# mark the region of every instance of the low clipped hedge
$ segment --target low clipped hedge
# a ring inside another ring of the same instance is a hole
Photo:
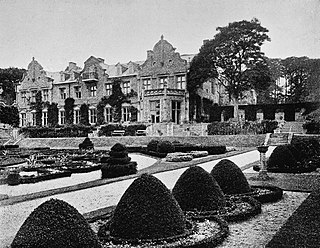
[[[137,163],[133,161],[125,164],[120,164],[102,163],[101,166],[102,178],[112,178],[124,176],[133,174],[137,173]]]
[[[245,176],[239,167],[233,162],[227,159],[222,159],[224,160],[219,161],[213,168],[210,173],[215,179],[221,188],[225,195],[226,194],[241,194],[250,192],[251,190],[250,186]]]
[[[129,240],[160,239],[185,234],[187,229],[186,226],[186,220],[181,209],[172,194],[160,180],[151,175],[143,174],[130,185],[121,198],[115,210],[110,223],[110,235],[116,238],[129,239]]]
[[[199,166],[191,166],[180,176],[175,185],[172,191],[175,198],[178,202],[181,207],[183,211],[211,211],[216,210],[225,206],[225,197],[221,189],[215,179],[207,172]]]
[[[112,136],[112,132],[115,130],[125,130],[124,136],[136,136],[136,131],[139,130],[146,130],[147,126],[144,124],[133,124],[125,126],[126,125],[114,124],[106,124],[108,125],[101,126],[99,131],[98,134],[100,136]]]
[[[160,141],[157,146],[157,151],[160,153],[171,153],[175,152],[175,148],[173,144],[169,141]]]
[[[83,216],[73,207],[64,201],[56,199],[52,199],[45,202],[36,208],[28,217],[20,228],[11,245],[12,248],[30,248],[39,247],[54,248],[58,247],[63,248],[73,248],[84,247],[101,248],[98,239]]]
[[[150,141],[147,145],[147,150],[149,151],[158,152],[158,145],[160,141],[158,140],[153,139],[153,140]]]
[[[175,146],[175,152],[181,152],[200,151],[207,151],[209,155],[214,155],[226,153],[226,146],[214,146],[202,145],[184,144],[174,144]]]

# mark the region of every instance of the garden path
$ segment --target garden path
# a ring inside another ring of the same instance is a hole
[[[116,205],[127,188],[132,183],[134,179],[129,179],[104,185],[56,195],[53,197],[55,198],[63,200],[75,207],[81,214],[86,213],[104,207]],[[52,197],[45,197],[37,199],[18,203],[12,205],[0,206],[0,231],[1,235],[0,240],[0,247],[7,247],[12,241],[15,235],[25,220],[35,208]],[[240,168],[255,161],[259,160],[260,156],[258,150],[252,151],[236,155],[228,158],[229,159],[237,164]],[[175,170],[153,174],[158,178],[169,188],[172,188],[179,177],[187,168],[183,168]],[[218,159],[198,165],[210,172],[211,170],[221,159]],[[270,147],[267,154],[268,157],[275,147]]]

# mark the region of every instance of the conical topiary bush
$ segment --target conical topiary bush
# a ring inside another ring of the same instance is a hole
[[[214,166],[210,174],[216,179],[222,190],[226,195],[226,196],[230,195],[241,196],[239,195],[245,196],[249,196],[254,198],[262,203],[270,202],[274,202],[281,199],[283,194],[283,190],[275,186],[250,186],[245,176],[240,168],[233,162],[227,159],[223,159]]]
[[[224,207],[226,203],[224,195],[215,179],[205,170],[198,166],[193,166],[189,168],[180,176],[173,189],[172,192],[179,204],[184,211],[192,211],[196,210],[201,211],[210,211],[217,210]]]
[[[73,207],[64,201],[56,199],[52,199],[45,202],[36,208],[28,217],[20,228],[13,241],[11,247],[14,248],[36,248],[57,248],[55,247],[64,248],[96,248],[101,247],[96,236],[83,216]]]
[[[102,178],[110,178],[134,174],[137,172],[137,164],[135,161],[131,161],[131,159],[128,155],[128,151],[125,145],[118,143],[116,143],[111,149],[109,153],[110,157],[101,157],[100,162],[101,162],[101,166]]]
[[[267,170],[271,172],[287,172],[294,171],[297,166],[297,161],[288,147],[284,145],[280,145],[275,148],[271,154],[267,162]]]
[[[241,170],[236,164],[231,161],[227,159],[224,159],[220,161],[212,168],[211,174],[215,179],[225,194],[241,194],[250,192],[251,190],[250,186],[245,176]]]
[[[182,211],[177,202],[174,198],[171,193],[161,181],[151,175],[143,174],[132,183],[121,198],[115,210],[110,223],[110,235],[117,238],[128,239],[161,239],[184,234],[186,231],[186,221]]]

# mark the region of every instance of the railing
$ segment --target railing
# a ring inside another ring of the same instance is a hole
[[[160,95],[164,95],[164,89],[152,89],[148,90],[145,90],[144,92],[144,96],[151,96]]]
[[[82,74],[82,79],[86,81],[93,80],[98,80],[98,73],[96,72],[86,72]]]
[[[184,95],[185,91],[186,90],[180,89],[172,89],[168,88],[167,90],[167,94],[170,95],[180,95],[178,96]]]

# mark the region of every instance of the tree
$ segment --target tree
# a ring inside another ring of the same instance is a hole
[[[52,104],[48,104],[48,126],[50,127],[54,127],[58,125],[58,106],[57,108],[58,104],[56,103],[50,103]]]
[[[19,83],[21,81],[26,70],[17,68],[10,67],[5,69],[0,69],[0,85],[2,85],[3,92],[2,97],[6,104],[11,105],[16,98],[15,93],[15,84]]]
[[[122,111],[122,104],[126,102],[130,102],[124,94],[121,89],[121,86],[122,80],[118,78],[117,78],[113,80],[112,87],[112,93],[109,97],[108,99],[108,103],[111,105],[112,109],[113,118],[114,122],[119,122],[121,121]]]
[[[261,66],[262,63],[266,63],[263,52],[261,52],[261,47],[264,42],[271,40],[267,34],[268,30],[261,26],[260,22],[255,18],[250,21],[245,20],[231,23],[225,27],[217,27],[218,32],[213,39],[206,42],[200,49],[199,53],[192,62],[188,76],[188,89],[194,88],[198,88],[206,81],[215,76],[226,89],[229,95],[230,100],[233,100],[235,107],[234,115],[237,119],[238,113],[238,107],[239,101],[243,96],[243,92],[256,86],[253,81],[256,78],[248,76],[251,70],[257,70],[255,66]]]
[[[65,107],[64,105],[65,110],[66,124],[68,125],[72,125],[74,120],[74,111],[73,113],[74,108],[74,104],[75,100],[72,98],[68,98],[66,99],[65,100]]]
[[[284,67],[284,74],[286,79],[288,83],[287,88],[287,97],[286,101],[291,103],[302,102],[308,97],[307,83],[311,75],[311,60],[307,57],[289,57],[281,61]]]
[[[89,109],[88,105],[84,103],[80,106],[80,124],[87,126],[91,125],[89,123],[89,112],[88,114]]]

